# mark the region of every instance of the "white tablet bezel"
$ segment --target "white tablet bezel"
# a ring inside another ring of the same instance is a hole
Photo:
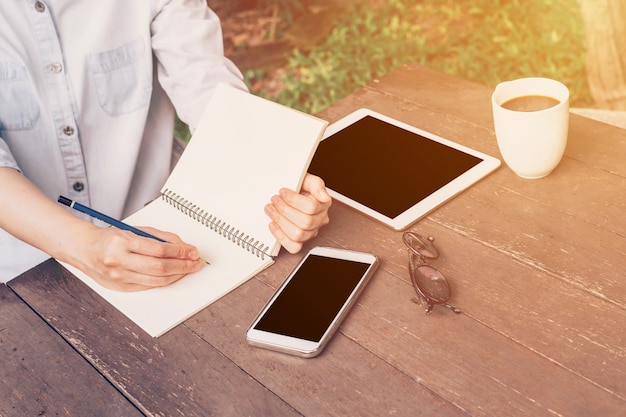
[[[475,150],[439,136],[402,122],[367,108],[361,108],[351,113],[328,126],[322,139],[325,140],[334,134],[366,116],[371,116],[424,137],[481,159],[481,162],[419,202],[394,218],[388,217],[328,187],[328,191],[333,198],[369,216],[398,231],[404,230],[428,214],[436,208],[468,188],[498,168],[502,164],[499,159]]]

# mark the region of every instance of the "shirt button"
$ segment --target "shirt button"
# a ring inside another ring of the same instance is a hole
[[[80,192],[84,190],[84,183],[82,182],[78,181],[74,183],[72,187],[76,192]]]
[[[55,73],[59,73],[62,71],[62,67],[63,68],[61,63],[52,63],[50,67],[51,72]]]
[[[71,136],[75,133],[75,129],[71,126],[64,126],[63,129],[63,133],[67,136]]]
[[[38,12],[42,13],[44,12],[46,8],[45,4],[41,1],[36,1],[35,4],[35,8]]]

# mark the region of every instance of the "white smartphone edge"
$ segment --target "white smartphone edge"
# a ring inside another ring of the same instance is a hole
[[[250,345],[290,354],[306,358],[314,357],[320,354],[341,324],[343,320],[354,304],[378,267],[379,262],[377,257],[370,253],[355,251],[339,248],[316,246],[311,249],[291,272],[282,284],[253,321],[246,333],[246,340]],[[322,336],[319,341],[311,341],[255,329],[257,323],[296,274],[306,260],[311,255],[340,259],[351,260],[369,265],[335,317]]]

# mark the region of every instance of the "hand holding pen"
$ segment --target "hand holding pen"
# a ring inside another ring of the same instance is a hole
[[[92,251],[103,252],[98,255],[107,269],[102,273],[108,277],[105,282],[93,277],[102,284],[112,289],[135,290],[166,285],[178,279],[188,273],[200,269],[202,264],[209,263],[198,257],[197,249],[181,241],[176,235],[162,232],[166,239],[133,227],[63,196],[59,196],[58,202],[102,221],[115,227],[102,229],[106,233],[105,237],[106,243],[98,241],[99,247],[94,247]],[[151,239],[150,241],[136,238],[115,232],[115,229],[131,231],[135,235]],[[153,240],[159,244],[148,243]],[[169,243],[164,246],[160,243]]]

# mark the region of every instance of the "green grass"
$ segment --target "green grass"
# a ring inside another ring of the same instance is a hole
[[[498,82],[526,76],[543,76],[557,79],[569,86],[572,106],[587,107],[592,102],[586,80],[583,24],[577,0],[380,0],[378,8],[361,1],[349,12],[339,17],[334,29],[323,43],[306,52],[297,50],[289,57],[287,74],[284,79],[284,89],[276,96],[260,90],[255,93],[291,107],[313,114],[355,91],[374,78],[381,76],[403,63],[413,62],[463,78],[494,87]],[[264,71],[253,69],[245,72],[246,81],[250,86],[260,77],[265,77]],[[264,0],[268,2],[275,1],[289,17],[296,0]],[[188,140],[189,134],[185,125],[177,121],[176,136]]]
[[[570,87],[572,105],[585,106],[591,102],[585,76],[584,47],[584,31],[577,0],[388,0],[377,8],[361,3],[337,20],[336,26],[325,42],[308,51],[294,51],[288,62],[288,71],[284,81],[284,89],[277,95],[270,98],[283,104],[311,113],[317,112],[356,90],[369,81],[386,73],[403,63],[414,62],[463,78],[494,86],[500,81],[527,76],[543,76],[558,79]],[[262,71],[246,71],[247,82],[252,83],[256,77],[263,76]]]

